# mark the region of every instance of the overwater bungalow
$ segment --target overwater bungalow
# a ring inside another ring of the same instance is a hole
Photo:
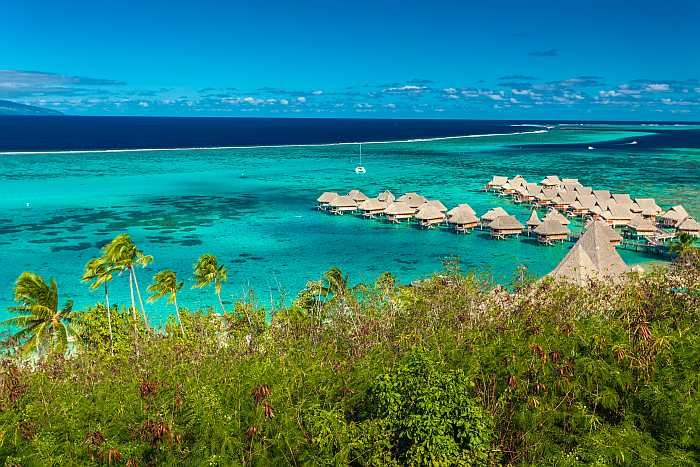
[[[549,220],[553,220],[560,223],[565,226],[567,226],[570,224],[570,220],[556,209],[552,209],[544,216],[543,221]]]
[[[576,199],[569,207],[569,211],[572,215],[579,216],[584,216],[588,214],[595,204],[595,198],[591,195],[578,195]]]
[[[338,215],[342,215],[346,212],[353,212],[357,210],[357,203],[351,196],[345,195],[347,196],[337,196],[329,203],[330,213]]]
[[[384,211],[389,203],[383,202],[376,198],[371,198],[358,204],[358,209],[362,212],[363,216],[369,218],[373,218],[384,213]]]
[[[546,187],[558,187],[562,183],[558,176],[554,175],[549,175],[544,178],[540,183],[541,186]]]
[[[508,216],[508,214],[502,207],[496,207],[489,210],[483,215],[481,216],[480,220],[482,227],[487,225],[498,217],[503,216]]]
[[[545,244],[552,244],[556,241],[564,241],[568,239],[570,232],[568,228],[557,220],[545,219],[541,224],[534,229],[538,242]]]
[[[629,224],[624,227],[624,228],[627,233],[637,237],[644,237],[652,235],[656,232],[657,229],[655,224],[653,221],[638,214],[631,219]]]
[[[445,222],[446,217],[445,213],[439,210],[437,207],[430,203],[425,203],[418,209],[414,216],[420,223],[421,227],[426,228],[431,228],[435,225]]]
[[[506,183],[500,187],[500,195],[498,196],[503,196],[510,195],[514,193],[515,193],[515,187],[514,187],[509,183],[511,182]]]
[[[546,206],[550,205],[553,200],[557,196],[558,192],[555,188],[544,188],[539,194],[535,196],[535,204],[542,206]]]
[[[589,214],[590,218],[594,220],[598,220],[602,219],[602,218],[604,211],[596,201],[596,204],[589,210]]]
[[[514,189],[521,186],[525,186],[527,183],[526,179],[520,175],[516,175],[516,176],[508,180],[508,182]]]
[[[580,286],[587,286],[593,280],[617,281],[629,269],[610,242],[606,230],[606,225],[598,220],[588,224],[588,228],[558,265],[549,275],[556,279],[571,282]]]
[[[351,197],[356,203],[361,203],[359,202],[365,201],[369,199],[369,197],[359,190],[354,189],[349,192],[348,192],[347,196]]]
[[[441,212],[445,213],[448,209],[447,208],[441,201],[437,200],[429,200],[428,203],[436,208]]]
[[[680,233],[687,233],[696,236],[700,237],[700,224],[696,220],[691,217],[688,217],[678,225],[677,230]]]
[[[387,204],[395,201],[395,197],[391,191],[385,191],[381,193],[377,196],[378,200]]]
[[[453,228],[457,232],[467,232],[475,228],[478,224],[478,219],[475,215],[474,211],[467,205],[460,205],[449,211],[447,221]]]
[[[500,188],[508,182],[508,178],[504,176],[493,176],[490,182],[488,182],[484,188],[486,190],[500,190]]]
[[[514,216],[508,215],[503,216],[499,216],[488,224],[490,231],[493,238],[503,239],[509,236],[513,236],[517,237],[524,231],[524,227]]]
[[[528,235],[529,234],[534,231],[536,227],[540,225],[542,222],[539,218],[536,210],[532,210],[530,218],[526,221],[527,231]]]
[[[412,218],[416,211],[416,209],[409,206],[406,202],[402,201],[395,201],[395,202],[388,204],[384,212],[385,217],[387,221],[395,223],[399,223],[403,220],[408,220]]]
[[[428,203],[428,201],[425,197],[421,196],[416,197],[410,198],[404,201],[406,204],[412,208],[417,209],[424,204]]]
[[[690,216],[682,205],[678,205],[671,208],[667,211],[659,216],[659,221],[661,225],[668,227],[677,227]]]
[[[627,206],[614,204],[610,204],[607,210],[603,212],[602,217],[609,224],[613,226],[621,225],[625,225],[629,224],[633,216],[631,212]]]
[[[518,186],[513,194],[513,202],[518,203],[518,204],[526,201],[530,199],[530,196],[526,187],[524,186]]]
[[[339,196],[337,192],[323,192],[317,199],[317,209],[324,210],[328,209],[330,203],[334,198]]]
[[[415,198],[424,198],[424,197],[415,192],[407,192],[403,194],[397,199],[394,201],[400,201],[404,202]]]
[[[576,192],[577,196],[593,196],[593,192],[592,187],[582,186],[578,186],[574,191]]]

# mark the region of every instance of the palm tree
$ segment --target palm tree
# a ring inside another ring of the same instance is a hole
[[[136,247],[131,238],[128,234],[121,234],[116,237],[108,244],[103,249],[105,258],[117,269],[129,272],[129,280],[132,310],[136,319],[133,288],[135,286],[146,328],[150,329],[145,309],[143,303],[135,271],[135,265],[139,265],[145,268],[149,264],[153,261],[153,257],[146,255]]]
[[[669,248],[670,251],[677,254],[679,257],[683,257],[695,251],[697,249],[694,245],[696,238],[690,234],[686,232],[682,232],[677,235],[670,245]]]
[[[21,348],[24,354],[35,351],[42,351],[46,349],[55,350],[63,353],[67,350],[68,338],[68,326],[73,305],[72,301],[66,302],[62,309],[58,310],[58,291],[56,282],[53,278],[48,285],[42,277],[34,273],[23,272],[16,281],[14,292],[15,301],[21,302],[19,306],[11,307],[10,311],[28,313],[5,320],[3,324],[21,328],[12,337],[18,342],[25,341]]]
[[[116,267],[109,262],[106,258],[103,257],[99,258],[94,258],[86,264],[82,280],[84,282],[93,282],[90,286],[92,290],[96,289],[102,285],[104,285],[105,298],[108,320],[110,342],[113,346],[113,337],[109,297],[108,284],[113,280],[113,274],[116,270]]]
[[[334,266],[324,273],[324,279],[325,283],[322,292],[324,296],[332,295],[330,301],[344,300],[350,297],[356,298],[357,294],[366,291],[366,287],[362,283],[352,287],[349,284],[349,275],[343,274],[341,270]]]
[[[221,291],[223,283],[228,281],[228,273],[227,269],[223,264],[219,265],[215,256],[210,254],[203,254],[194,267],[194,277],[196,282],[192,288],[202,288],[213,283],[222,311],[225,315],[225,309],[221,297]]]
[[[165,270],[158,273],[154,276],[154,280],[152,284],[148,286],[148,292],[152,293],[152,296],[147,299],[151,303],[163,297],[168,296],[167,303],[170,304],[174,304],[179,325],[183,336],[186,334],[180,317],[177,299],[177,294],[183,287],[184,283],[177,281],[176,273],[171,270]]]

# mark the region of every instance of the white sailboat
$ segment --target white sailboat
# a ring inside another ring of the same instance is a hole
[[[359,165],[355,167],[355,173],[359,174],[363,174],[367,172],[364,166],[362,166],[362,146],[360,143],[359,148],[360,148],[359,161]]]

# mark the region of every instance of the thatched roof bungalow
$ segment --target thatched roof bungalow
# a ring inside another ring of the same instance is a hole
[[[569,229],[558,221],[550,219],[545,219],[541,224],[534,229],[535,234],[537,235],[538,242],[546,244],[551,244],[555,241],[564,241],[569,238],[570,233]]]
[[[591,195],[578,195],[576,200],[570,205],[569,210],[573,215],[579,216],[583,216],[589,213],[591,209],[595,206],[595,198]]]
[[[508,216],[508,214],[502,207],[496,207],[489,210],[483,215],[481,216],[480,220],[482,225],[486,225],[497,218],[501,216]]]
[[[542,222],[539,218],[536,210],[532,210],[531,214],[528,220],[526,221],[527,231],[529,233],[542,223]]]
[[[671,208],[667,211],[659,216],[659,221],[663,226],[674,227],[678,226],[689,217],[688,213],[682,205],[678,205]]]
[[[433,206],[443,213],[448,211],[447,207],[440,201],[438,200],[429,200],[427,203]]]
[[[633,215],[627,206],[622,205],[610,204],[607,210],[603,212],[602,217],[606,222],[612,226],[621,225],[625,225],[629,224],[632,219]]]
[[[379,194],[377,197],[378,200],[387,204],[395,201],[395,197],[393,193],[392,192],[387,190]]]
[[[458,207],[454,208],[449,211],[447,220],[450,225],[453,226],[454,230],[458,232],[466,232],[470,229],[475,228],[478,224],[478,219],[472,209],[467,205],[459,205]]]
[[[519,236],[525,227],[513,216],[507,215],[505,216],[499,216],[488,224],[488,228],[490,229],[492,237],[502,239],[511,236]]]
[[[544,216],[543,221],[549,220],[553,220],[562,224],[563,225],[567,226],[570,224],[570,220],[556,209],[552,209]]]
[[[371,198],[358,204],[358,209],[363,212],[363,216],[370,218],[383,214],[388,204],[379,200],[376,198]]]
[[[662,208],[657,205],[656,201],[652,198],[636,198],[635,201],[641,210],[640,212],[643,217],[650,218],[654,217],[663,212]]]
[[[336,196],[329,204],[330,212],[337,215],[342,215],[346,212],[352,212],[357,210],[357,203],[351,196],[345,195],[347,196]]]
[[[384,214],[388,222],[400,223],[402,219],[403,220],[407,220],[413,217],[416,211],[416,209],[409,206],[406,202],[400,201],[396,201],[392,203],[389,203],[384,211]]]
[[[339,196],[337,192],[323,192],[317,199],[317,208],[320,210],[324,210],[328,208],[330,203],[335,197]]]
[[[434,225],[439,224],[445,221],[446,217],[445,213],[441,211],[436,207],[429,203],[425,203],[418,209],[414,216],[420,223],[421,227],[428,228],[432,228]]]
[[[493,176],[490,182],[487,183],[485,187],[486,190],[498,190],[504,185],[508,182],[508,178],[504,176]]]
[[[558,209],[567,209],[576,199],[576,194],[572,192],[559,192],[552,201],[551,204],[554,207]]]
[[[688,217],[677,226],[677,231],[681,233],[687,233],[696,236],[700,236],[700,224],[696,220],[691,217]]]
[[[554,175],[549,175],[544,178],[540,183],[541,186],[546,187],[557,187],[562,184],[562,183],[558,176]]]
[[[351,197],[355,202],[359,203],[363,201],[365,201],[369,199],[369,197],[359,190],[354,189],[349,192],[348,192],[347,196]]]
[[[646,236],[651,235],[655,233],[657,229],[655,224],[653,221],[638,214],[631,219],[628,225],[624,226],[626,231],[637,236]]]

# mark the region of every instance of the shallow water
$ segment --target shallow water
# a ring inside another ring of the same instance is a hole
[[[128,232],[145,252],[156,257],[150,268],[138,271],[142,293],[155,271],[172,267],[186,282],[178,302],[191,307],[216,303],[212,290],[190,290],[192,265],[200,254],[213,253],[230,268],[230,281],[223,294],[228,302],[252,288],[262,304],[292,298],[308,279],[316,279],[334,264],[350,275],[352,281],[373,281],[382,271],[392,271],[403,283],[439,270],[445,257],[459,256],[464,269],[486,270],[502,282],[509,282],[516,267],[523,265],[540,276],[552,270],[570,245],[543,247],[528,239],[496,241],[477,231],[465,236],[438,230],[424,231],[408,225],[390,225],[349,216],[330,216],[313,210],[314,200],[322,190],[346,192],[355,187],[371,196],[387,188],[397,194],[413,190],[451,206],[468,201],[479,215],[498,204],[525,222],[529,210],[478,190],[493,175],[522,175],[534,182],[551,173],[580,179],[584,184],[641,197],[655,197],[662,206],[683,203],[694,216],[700,215],[700,130],[686,130],[680,141],[696,141],[687,147],[659,146],[650,127],[627,127],[625,132],[609,127],[583,131],[555,130],[548,133],[363,145],[364,176],[355,174],[357,147],[349,145],[188,151],[10,155],[0,155],[0,243],[3,261],[0,270],[0,308],[11,305],[13,280],[27,269],[58,280],[62,299],[73,298],[80,307],[101,299],[101,292],[92,292],[79,280],[85,263],[99,253],[99,247],[121,232]],[[128,301],[127,277],[116,277],[111,298],[123,304]],[[171,310],[164,302],[146,306],[154,321],[161,322]],[[622,257],[631,264],[659,259],[623,250]]]

